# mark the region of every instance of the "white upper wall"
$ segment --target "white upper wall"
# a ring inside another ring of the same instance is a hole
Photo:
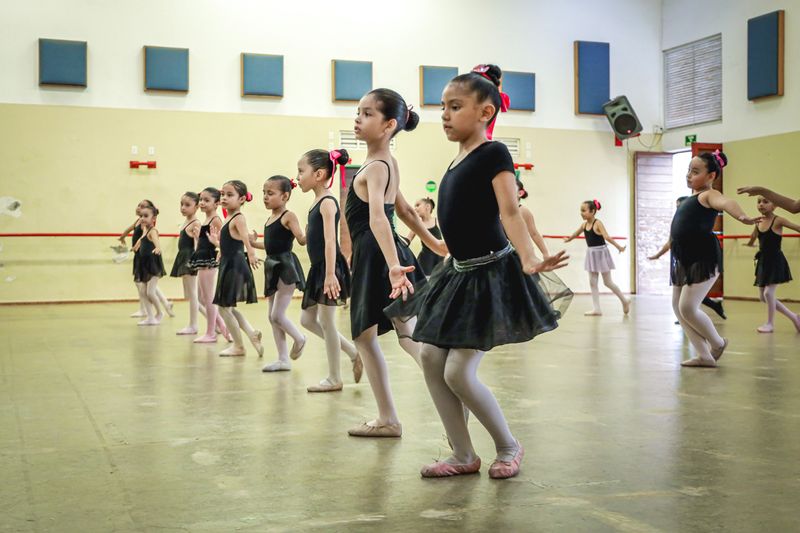
[[[663,50],[716,34],[722,33],[722,121],[698,126],[689,126],[672,130],[664,135],[663,147],[666,151],[684,147],[684,135],[697,133],[699,142],[721,142],[760,137],[800,130],[800,27],[800,0],[692,0],[663,0]],[[785,96],[752,103],[747,98],[747,19],[781,9],[785,9]]]
[[[0,24],[0,102],[16,103],[340,117],[352,116],[354,105],[331,103],[330,60],[335,59],[372,60],[375,86],[391,86],[415,104],[419,101],[418,65],[455,65],[463,71],[480,62],[495,62],[505,69],[536,72],[536,113],[511,112],[501,120],[507,125],[550,128],[608,130],[605,118],[574,116],[573,91],[573,40],[611,42],[611,97],[626,93],[648,132],[661,121],[661,0],[571,0],[559,2],[548,0],[411,0],[390,2],[366,0],[283,2],[256,0],[139,0],[135,2],[116,0],[4,0]],[[87,40],[89,45],[88,89],[84,90],[38,88],[37,38]],[[143,90],[143,44],[190,48],[190,92],[186,95],[147,94]],[[241,99],[240,95],[240,52],[283,54],[285,58],[285,97],[279,101]],[[438,121],[437,108],[422,110],[422,120]]]

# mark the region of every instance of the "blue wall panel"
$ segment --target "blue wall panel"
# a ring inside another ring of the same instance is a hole
[[[443,90],[449,81],[458,75],[458,71],[457,67],[421,66],[420,68],[422,105],[437,106],[441,105],[441,98]]]
[[[748,99],[752,100],[758,98],[782,94],[783,90],[780,73],[782,56],[782,43],[779,38],[782,31],[782,11],[776,11],[748,20],[747,63],[747,85]]]
[[[574,50],[575,56],[575,64],[576,114],[603,114],[602,105],[610,100],[610,48],[609,43],[576,41]]]
[[[510,101],[510,110],[535,111],[535,73],[505,71],[503,74],[502,83],[503,91],[509,95]]]
[[[187,92],[189,88],[189,50],[181,48],[172,48],[144,46],[145,60],[145,90],[157,90]]]
[[[372,90],[372,62],[356,61],[333,60],[332,64],[333,74],[333,101],[359,101],[363,95]]]
[[[242,53],[242,96],[271,96],[282,97],[284,93],[283,79],[284,56]]]
[[[87,41],[73,41],[46,39],[39,39],[39,85],[62,85],[87,87]]]

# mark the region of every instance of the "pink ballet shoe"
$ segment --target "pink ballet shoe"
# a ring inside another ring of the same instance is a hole
[[[176,335],[196,335],[198,332],[197,328],[194,328],[190,326],[188,326],[178,331],[177,330]]]
[[[474,462],[467,464],[452,464],[441,461],[437,461],[431,464],[425,466],[421,469],[420,473],[423,478],[437,478],[473,474],[479,473],[481,464],[480,458],[476,458]]]
[[[773,333],[774,331],[774,326],[771,326],[763,325],[759,327],[755,330],[759,333]]]
[[[495,460],[489,469],[489,476],[493,479],[506,479],[518,475],[520,468],[520,464],[524,456],[524,448],[517,440],[518,449],[512,461],[507,461]]]
[[[249,337],[251,343],[256,350],[258,354],[259,358],[263,356],[264,350],[263,346],[261,342],[262,336],[262,332],[259,330],[254,330],[253,335]]]
[[[325,379],[318,384],[307,387],[307,392],[312,393],[337,392],[343,390],[343,383],[334,384]]]
[[[138,322],[137,325],[140,326],[152,326],[159,325],[161,321],[156,318],[157,319],[146,319]]]
[[[685,361],[681,362],[681,366],[686,367],[716,368],[716,362],[710,361],[697,357]]]
[[[166,311],[169,316],[174,318],[175,316],[174,309],[173,311],[174,306],[172,302],[167,302],[167,304],[165,308]]]
[[[374,426],[367,423],[363,423],[349,430],[348,431],[348,435],[356,437],[394,438],[398,438],[402,436],[402,427],[400,423],[394,424],[389,424],[378,426]]]
[[[359,383],[362,377],[364,368],[362,358],[358,352],[355,359],[352,363],[352,367],[354,379],[355,383]]]
[[[245,356],[246,352],[244,348],[242,347],[230,346],[232,347],[227,348],[219,353],[219,357],[238,357]]]
[[[292,360],[297,360],[302,356],[304,349],[307,343],[307,338],[304,337],[302,344],[299,345],[295,342],[289,355]]]
[[[728,339],[723,337],[723,346],[717,349],[711,349],[710,352],[715,361],[718,361],[722,356],[729,343]]]
[[[215,335],[204,335],[202,336],[194,339],[193,342],[196,343],[216,343],[217,341],[217,336]]]

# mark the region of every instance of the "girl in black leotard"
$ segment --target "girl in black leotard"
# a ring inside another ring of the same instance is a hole
[[[630,306],[630,300],[624,297],[623,293],[611,278],[611,272],[615,267],[613,260],[608,250],[606,242],[610,242],[621,253],[625,250],[625,246],[618,244],[607,232],[602,222],[596,218],[596,212],[601,209],[601,203],[596,199],[582,202],[580,214],[584,221],[581,225],[570,237],[566,238],[564,242],[570,242],[582,233],[586,239],[587,251],[585,259],[585,269],[589,274],[590,286],[592,295],[593,309],[584,313],[587,316],[598,316],[602,315],[599,298],[598,276],[602,275],[604,285],[614,293],[620,301],[625,315],[629,314]]]
[[[253,200],[244,183],[238,180],[233,180],[225,183],[220,191],[221,195],[220,205],[228,212],[225,222],[220,230],[211,229],[210,242],[219,246],[219,271],[213,303],[219,306],[219,311],[233,339],[233,344],[218,355],[223,356],[242,356],[246,354],[240,330],[245,332],[259,355],[263,356],[262,336],[261,332],[253,328],[246,319],[236,308],[237,302],[257,303],[257,295],[252,270],[258,267],[258,261],[254,249],[250,243],[245,217],[240,210],[244,203]]]
[[[253,247],[266,250],[266,258],[264,267],[265,277],[265,293],[269,306],[269,318],[279,359],[262,367],[263,372],[291,371],[290,355],[286,338],[287,334],[293,339],[292,358],[297,359],[305,343],[305,338],[285,314],[296,289],[305,290],[305,281],[303,271],[298,258],[292,250],[294,239],[301,245],[306,245],[306,239],[296,215],[287,209],[286,204],[290,198],[294,183],[287,177],[278,175],[268,178],[263,185],[263,196],[264,206],[272,212],[264,227],[264,242],[259,244],[255,230],[250,236],[250,241]]]
[[[141,299],[145,301],[146,318],[137,324],[142,326],[158,325],[163,316],[158,307],[157,285],[158,279],[166,274],[162,260],[158,232],[154,227],[158,211],[155,207],[145,206],[140,209],[140,225],[144,233],[133,247],[136,258],[134,270],[134,277]]]
[[[340,250],[338,238],[340,215],[339,204],[330,189],[335,185],[338,190],[337,166],[348,164],[349,156],[345,149],[331,151],[317,149],[307,152],[298,162],[298,184],[302,192],[314,192],[314,201],[308,214],[307,239],[307,249],[311,265],[308,272],[302,305],[301,320],[303,327],[325,340],[329,371],[326,378],[306,389],[310,392],[332,392],[342,390],[343,384],[340,367],[340,354],[343,350],[350,358],[355,382],[359,383],[363,370],[363,365],[354,345],[339,333],[336,326],[336,307],[346,303],[350,295],[351,279],[348,265]]]
[[[141,209],[144,207],[155,207],[152,201],[144,199],[137,206],[135,210],[136,220],[122,232],[118,239],[124,246],[127,235],[132,234],[131,248],[133,248],[144,233],[140,225]],[[163,293],[160,288],[157,288],[157,294],[159,303],[170,316],[174,316],[173,305],[166,297]],[[143,318],[147,316],[145,309],[145,305],[150,305],[140,297],[138,311],[130,315],[131,318]],[[136,269],[137,256],[134,253],[133,260],[133,273]],[[155,309],[156,314],[159,313],[159,309]]]
[[[436,203],[430,198],[426,197],[418,200],[413,207],[425,226],[435,238],[439,239],[443,236],[436,220],[432,215]],[[442,263],[443,257],[435,253],[422,242],[422,247],[417,259],[426,277],[430,277],[431,273],[435,267]],[[410,244],[416,235],[412,230],[407,237]]]
[[[201,224],[195,216],[198,208],[199,194],[192,192],[186,192],[181,198],[180,210],[182,215],[185,216],[185,221],[179,233],[178,250],[170,273],[171,277],[181,278],[183,286],[184,296],[189,305],[190,315],[189,325],[176,332],[179,335],[194,335],[198,333],[197,317],[199,309],[197,281],[197,271],[190,266],[189,262],[194,251],[194,239],[189,232]]]
[[[775,204],[763,197],[759,197],[757,203],[758,211],[764,216],[764,220],[756,225],[750,240],[747,245],[751,247],[757,238],[759,245],[759,251],[756,255],[755,280],[754,285],[759,287],[761,301],[767,303],[768,319],[765,324],[757,328],[758,333],[772,333],[774,329],[774,315],[776,309],[790,320],[798,331],[800,331],[800,316],[790,310],[776,298],[776,291],[777,285],[791,281],[792,277],[788,263],[781,249],[783,228],[787,227],[796,231],[800,231],[800,226],[774,214]]]
[[[673,309],[696,352],[697,356],[681,363],[688,367],[714,367],[729,342],[720,336],[708,316],[700,310],[701,302],[722,271],[721,250],[719,242],[712,230],[719,211],[725,211],[743,223],[752,225],[762,218],[750,218],[734,200],[725,197],[711,186],[727,162],[727,157],[718,151],[714,153],[704,153],[692,158],[687,175],[687,184],[694,193],[679,205],[672,220],[670,235],[672,257],[671,266],[671,280],[673,287]]]
[[[195,249],[189,260],[189,266],[197,272],[200,309],[204,311],[207,321],[207,328],[205,334],[194,339],[194,343],[216,343],[218,329],[229,342],[233,340],[219,312],[218,307],[213,303],[218,266],[216,245],[209,240],[209,236],[212,231],[219,231],[222,226],[222,220],[217,214],[217,209],[220,199],[220,191],[213,187],[208,187],[199,193],[199,208],[205,216],[205,221],[201,224],[190,225],[187,229],[187,234],[194,239]]]
[[[415,321],[393,324],[382,311],[390,302],[390,295],[406,297],[416,283],[424,283],[425,278],[408,246],[400,240],[393,226],[395,208],[399,218],[432,249],[443,255],[447,252],[443,243],[432,236],[400,193],[398,166],[389,149],[391,138],[401,130],[410,131],[416,127],[420,117],[407,106],[400,94],[388,89],[376,89],[366,94],[360,101],[354,128],[356,137],[367,143],[367,158],[351,184],[345,208],[345,214],[352,241],[352,287],[350,309],[352,335],[363,361],[378,407],[378,418],[349,430],[349,435],[367,437],[399,437],[402,433],[389,386],[387,367],[376,338],[395,328],[402,348],[418,361],[419,344],[409,339]]]
[[[493,122],[502,102],[498,88],[500,73],[498,66],[489,65],[453,79],[444,90],[442,120],[448,140],[459,143],[459,152],[442,179],[439,194],[439,221],[444,238],[452,257],[435,270],[425,287],[406,304],[395,302],[386,312],[391,316],[400,316],[414,310],[418,316],[412,338],[422,343],[421,359],[426,383],[453,449],[451,457],[424,467],[421,472],[423,477],[441,477],[479,472],[481,462],[474,449],[464,415],[464,405],[489,432],[495,444],[496,458],[488,472],[491,478],[507,478],[517,475],[524,448],[514,437],[494,395],[477,377],[477,369],[485,352],[499,345],[525,342],[540,334],[556,328],[558,319],[571,298],[571,292],[559,283],[561,290],[552,291],[544,285],[545,272],[564,266],[566,258],[563,251],[538,262],[525,223],[518,210],[518,198],[512,158],[504,143],[487,141],[487,125]]]

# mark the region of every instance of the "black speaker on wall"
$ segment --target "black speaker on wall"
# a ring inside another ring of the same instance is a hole
[[[626,96],[622,95],[615,98],[603,104],[603,110],[617,138],[623,140],[636,135],[642,131],[642,126]]]

